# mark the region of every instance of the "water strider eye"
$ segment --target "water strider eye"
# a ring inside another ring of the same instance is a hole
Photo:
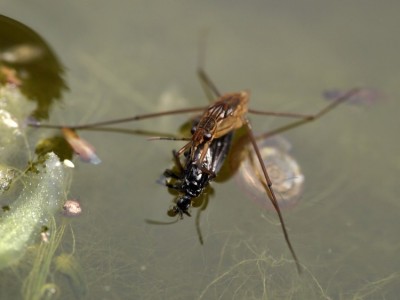
[[[203,137],[205,141],[210,141],[212,137],[212,134],[208,132],[204,134]]]
[[[197,128],[198,127],[194,126],[191,128],[191,133],[192,135],[196,132]]]

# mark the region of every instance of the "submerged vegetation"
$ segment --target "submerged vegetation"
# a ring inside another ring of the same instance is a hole
[[[54,153],[49,154],[44,167],[39,169],[37,174],[32,171],[24,183],[25,186],[17,199],[10,204],[10,210],[2,215],[0,219],[0,269],[8,266],[19,260],[23,255],[28,247],[37,237],[41,227],[47,225],[48,220],[60,209],[64,196],[65,186],[67,182],[67,178],[65,168]]]
[[[61,75],[63,69],[52,51],[41,37],[25,25],[4,16],[0,16],[0,36],[2,43],[0,50],[0,204],[2,208],[0,215],[0,298],[7,298],[40,299],[54,298],[58,290],[53,276],[58,273],[69,273],[54,261],[54,257],[60,250],[60,245],[69,222],[60,218],[62,207],[68,195],[72,177],[70,167],[74,165],[63,161],[72,157],[72,150],[68,148],[62,152],[59,143],[52,142],[60,140],[57,136],[44,139],[37,134],[26,126],[26,120],[33,117],[39,119],[47,118],[53,101],[59,100],[62,92],[66,87]],[[69,257],[76,269],[78,264],[71,253]],[[18,291],[11,288],[15,286],[19,286]]]
[[[1,133],[0,146],[1,151],[0,184],[0,202],[3,209],[0,213],[0,275],[12,278],[13,274],[18,274],[22,284],[21,292],[24,299],[42,299],[53,298],[59,289],[50,275],[59,272],[63,274],[71,272],[65,265],[53,260],[63,238],[66,227],[69,226],[66,220],[56,223],[67,197],[71,181],[71,170],[51,150],[55,147],[48,147],[47,151],[42,151],[35,157],[31,150],[31,144],[37,140],[24,128],[23,121],[27,116],[28,111],[25,98],[14,85],[7,84],[0,88],[0,129]],[[77,270],[78,264],[72,254],[68,254],[72,266]],[[81,280],[74,274],[69,277],[76,278],[72,281],[75,287]],[[8,291],[3,287],[11,285],[2,285],[0,296]],[[7,280],[3,278],[1,282],[6,284]]]

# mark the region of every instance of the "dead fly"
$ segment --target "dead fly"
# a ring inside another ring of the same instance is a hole
[[[174,181],[173,184],[171,181],[166,182],[166,186],[178,191],[180,194],[177,199],[176,204],[172,209],[173,213],[178,214],[182,217],[185,214],[190,216],[189,210],[192,203],[192,199],[199,197],[212,179],[216,177],[224,162],[230,149],[233,134],[233,130],[221,137],[215,139],[208,144],[203,143],[196,147],[193,152],[192,147],[185,155],[187,158],[183,166],[178,156],[174,151],[175,162],[178,172],[168,168],[164,173],[165,177]]]
[[[209,193],[202,194],[211,181],[217,176],[225,161],[231,146],[233,135],[233,130],[227,134],[213,140],[206,149],[204,143],[195,148],[195,152],[191,153],[191,148],[184,153],[183,165],[181,160],[174,150],[173,153],[175,165],[172,169],[165,170],[164,177],[169,180],[165,182],[165,186],[179,193],[175,202],[176,203],[168,213],[171,216],[179,215],[181,219],[184,214],[191,216],[189,211],[191,207],[199,205],[201,209],[197,212],[196,221],[196,228],[200,243],[203,244],[203,239],[200,228],[199,221],[201,211],[207,207]],[[147,223],[161,225],[172,224],[176,222],[161,222],[150,220],[146,220]],[[193,122],[193,127],[198,126],[199,120]],[[202,155],[203,157],[201,164],[198,163]]]
[[[270,179],[262,159],[247,113],[254,114],[293,118],[297,120],[284,126],[265,133],[256,138],[268,137],[299,126],[319,118],[355,95],[359,93],[360,89],[353,89],[341,95],[316,114],[310,115],[254,110],[248,108],[249,96],[249,91],[244,90],[237,93],[221,94],[202,68],[198,69],[198,74],[206,89],[207,95],[212,95],[217,100],[208,107],[189,108],[139,115],[131,117],[76,126],[54,125],[41,124],[33,122],[30,126],[49,128],[68,128],[74,131],[78,130],[91,129],[111,125],[170,115],[203,111],[198,124],[193,128],[191,138],[175,138],[161,137],[155,139],[182,140],[188,140],[188,143],[175,153],[175,160],[180,163],[179,158],[183,153],[188,152],[189,156],[179,175],[174,176],[172,172],[167,172],[167,177],[177,177],[178,184],[170,186],[182,192],[183,196],[179,199],[175,209],[178,214],[187,213],[190,203],[191,192],[201,193],[202,189],[196,190],[194,184],[206,185],[218,173],[219,161],[223,161],[222,157],[213,161],[213,157],[218,157],[215,151],[229,152],[230,145],[224,146],[224,143],[228,143],[228,139],[223,137],[242,127],[246,128],[249,141],[252,145],[262,170],[262,174],[265,179],[266,184],[261,182],[265,189],[266,193],[278,215],[287,245],[296,263],[297,268],[300,273],[301,268],[298,260],[289,238],[282,214],[273,189],[273,184]],[[192,178],[186,183],[187,178]]]

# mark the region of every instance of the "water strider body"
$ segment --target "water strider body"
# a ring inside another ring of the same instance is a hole
[[[177,156],[179,156],[187,150],[190,149],[191,160],[201,166],[204,159],[207,153],[207,150],[213,140],[223,136],[243,126],[243,117],[248,111],[249,91],[241,91],[237,93],[228,93],[221,96],[211,105],[205,109],[197,125],[192,127],[192,136],[189,142],[177,152]],[[197,148],[202,147],[202,151],[198,153]]]

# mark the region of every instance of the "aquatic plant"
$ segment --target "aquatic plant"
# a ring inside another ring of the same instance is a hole
[[[55,212],[59,210],[65,197],[64,193],[67,181],[65,167],[54,153],[49,153],[43,168],[39,165],[36,172],[30,172],[24,188],[18,198],[14,202],[10,204],[10,210],[2,215],[0,219],[0,269],[8,266],[18,261],[23,255],[28,247],[40,234],[40,228],[48,223]]]

